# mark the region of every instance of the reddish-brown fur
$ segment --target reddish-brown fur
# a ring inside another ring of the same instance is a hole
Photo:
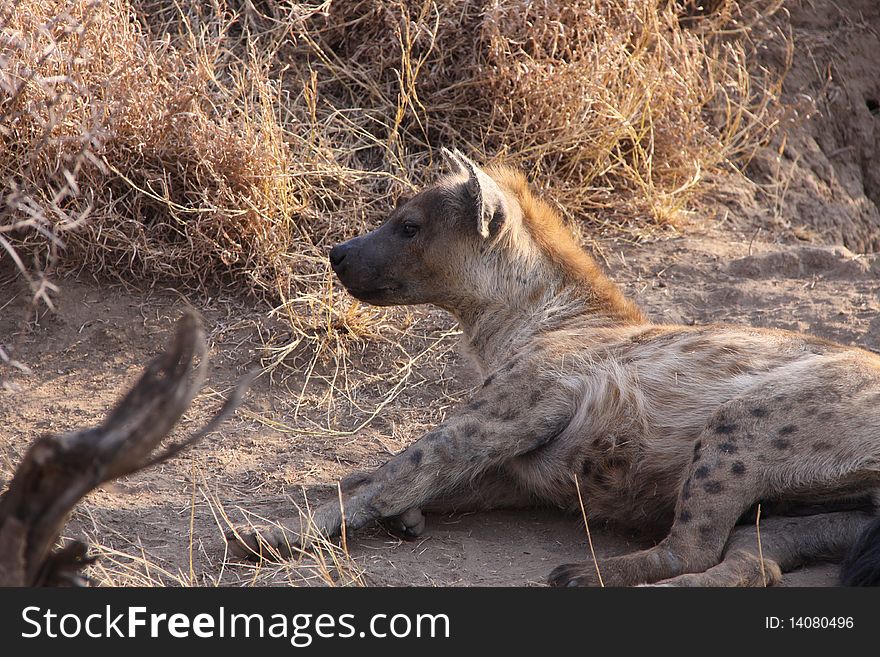
[[[626,323],[639,323],[645,321],[645,317],[635,304],[624,296],[616,285],[606,277],[593,258],[585,252],[561,218],[546,202],[532,194],[526,178],[521,172],[509,167],[494,167],[486,171],[500,187],[516,198],[522,210],[525,226],[535,243],[552,263],[573,283],[582,285],[585,293],[595,298],[595,311]]]

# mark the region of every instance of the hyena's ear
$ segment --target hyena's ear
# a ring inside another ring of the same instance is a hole
[[[482,169],[457,149],[450,150],[443,148],[442,153],[450,164],[468,177],[466,189],[475,210],[478,233],[484,238],[488,238],[490,233],[489,226],[496,214],[504,211],[503,196],[500,189],[493,179],[486,174]]]

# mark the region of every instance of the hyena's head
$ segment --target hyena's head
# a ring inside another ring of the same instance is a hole
[[[496,181],[460,152],[444,150],[444,154],[455,170],[454,174],[423,190],[410,199],[400,202],[384,223],[373,231],[335,246],[329,256],[333,269],[347,290],[358,299],[376,305],[402,305],[431,303],[454,310],[491,283],[489,247],[505,224],[521,216],[521,210],[515,198],[501,190]]]
[[[338,245],[330,251],[331,265],[345,287],[358,299],[376,305],[395,305],[433,303],[460,317],[498,308],[534,308],[536,304],[570,304],[590,313],[598,313],[626,321],[643,321],[639,311],[600,270],[556,212],[532,193],[523,174],[506,167],[492,168],[487,173],[460,152],[443,150],[455,172],[397,206],[382,226],[369,233]]]

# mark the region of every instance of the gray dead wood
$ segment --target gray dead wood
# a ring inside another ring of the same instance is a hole
[[[48,435],[37,439],[26,452],[0,502],[0,586],[50,586],[83,584],[82,569],[95,560],[87,555],[87,546],[75,540],[55,550],[58,538],[73,507],[89,492],[104,483],[168,460],[199,441],[233,413],[252,378],[246,376],[216,414],[200,431],[153,454],[179,420],[203,385],[208,365],[205,340],[200,321],[194,313],[188,311],[178,322],[176,332],[165,352],[149,363],[137,383],[112,410],[101,425],[56,436]]]

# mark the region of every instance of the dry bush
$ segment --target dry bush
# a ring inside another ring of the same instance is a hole
[[[235,282],[243,290],[272,291],[288,276],[285,255],[294,250],[289,223],[293,212],[288,173],[291,168],[290,152],[274,113],[278,110],[277,90],[257,61],[242,62],[222,80],[216,76],[221,44],[206,42],[194,33],[185,48],[145,38],[129,4],[123,0],[66,1],[62,0],[20,0],[3,24],[4,90],[0,177],[8,188],[27,187],[27,200],[6,204],[3,229],[15,224],[13,246],[31,247],[35,232],[64,240],[64,262],[134,281],[165,279],[211,284]],[[87,221],[76,221],[77,230],[71,230],[70,209],[76,201],[91,209]],[[57,190],[59,176],[68,187]]]
[[[81,192],[76,179],[81,167],[89,161],[95,162],[93,150],[101,136],[96,110],[83,86],[79,73],[84,36],[89,25],[68,14],[57,12],[41,17],[26,12],[15,2],[0,9],[0,248],[0,258],[9,258],[30,284],[34,296],[51,306],[50,293],[55,289],[45,276],[45,270],[52,262],[68,231],[81,226],[91,207]]]
[[[0,243],[45,297],[44,272],[60,254],[62,264],[141,284],[162,281],[208,291],[223,286],[270,300],[295,332],[274,355],[278,363],[306,339],[317,356],[343,356],[351,339],[394,333],[381,315],[337,295],[324,255],[330,245],[377,222],[396,197],[435,177],[436,148],[451,144],[524,168],[577,225],[641,227],[676,222],[708,178],[750,151],[772,125],[773,87],[747,69],[749,22],[774,9],[774,1],[750,3],[748,20],[735,0],[717,0],[699,5],[663,0],[484,0],[368,0],[309,2],[281,0],[17,0],[0,18],[0,179],[5,197],[0,210]]]
[[[536,178],[549,178],[553,195],[572,217],[581,217],[601,209],[618,219],[637,217],[674,225],[704,176],[742,155],[742,150],[764,137],[767,124],[748,115],[752,107],[743,84],[749,80],[740,44],[720,41],[683,27],[678,9],[672,2],[663,8],[643,0],[623,0],[616,2],[546,3],[545,7],[498,2],[484,27],[489,43],[489,64],[493,71],[487,85],[496,113],[489,137],[528,162]],[[708,120],[717,94],[728,100],[718,127]]]
[[[260,2],[173,3],[161,0],[19,0],[3,19],[4,92],[0,175],[9,190],[29,189],[28,207],[14,207],[4,226],[39,216],[39,234],[65,238],[65,261],[132,280],[170,279],[212,285],[227,283],[277,299],[286,289],[315,290],[323,272],[318,260],[325,244],[362,228],[395,195],[431,177],[434,148],[455,142],[526,168],[574,218],[585,221],[642,217],[672,222],[702,178],[755,144],[767,128],[767,88],[751,89],[742,38],[721,38],[725,29],[743,21],[734,0],[717,0],[709,17],[692,17],[675,2],[612,0],[603,2],[427,0],[302,3],[267,0]],[[86,207],[92,212],[84,227],[79,219]]]
[[[655,222],[674,224],[709,175],[748,156],[774,125],[773,101],[778,91],[778,75],[748,71],[749,23],[776,10],[780,2],[750,3],[745,17],[734,0],[716,0],[696,9],[691,4],[648,0],[559,1],[495,0],[480,2],[464,0],[390,2],[362,0],[328,5],[326,12],[312,16],[297,35],[296,61],[306,61],[319,78],[327,107],[347,113],[365,137],[358,150],[382,161],[387,170],[414,171],[415,182],[422,182],[423,165],[438,145],[457,143],[523,168],[572,219],[592,224]],[[361,157],[363,166],[371,165],[371,157]]]

